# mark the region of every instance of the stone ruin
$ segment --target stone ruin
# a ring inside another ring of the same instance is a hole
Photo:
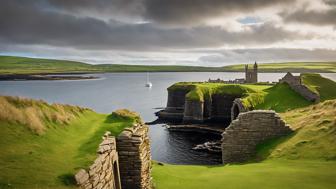
[[[94,163],[90,166],[88,170],[82,169],[74,176],[80,188],[87,189],[103,189],[107,188],[114,189],[121,189],[119,172],[118,155],[116,149],[116,142],[115,137],[111,136],[109,132],[106,132],[103,137],[103,140],[99,147],[97,152],[98,156]]]
[[[289,71],[283,78],[279,80],[279,83],[287,83],[291,88],[291,89],[295,91],[305,98],[305,99],[309,101],[318,103],[320,100],[320,96],[311,90],[301,82],[301,75],[299,76],[293,76]]]
[[[94,162],[87,170],[82,169],[74,176],[78,186],[83,189],[148,189],[152,188],[151,173],[151,164],[150,145],[148,135],[148,126],[141,124],[134,124],[132,128],[126,128],[117,138],[117,140],[108,132],[104,134],[102,143],[99,146],[97,151],[98,155],[97,159]]]
[[[280,118],[278,114],[273,111],[267,110],[256,110],[248,112],[240,113],[237,118],[238,119],[233,120],[229,126],[227,127],[222,135],[222,159],[224,164],[229,163],[237,163],[244,162],[248,160],[254,156],[256,152],[256,145],[265,141],[271,139],[287,135],[292,132],[289,126]]]
[[[179,90],[168,90],[168,97],[167,106],[165,109],[158,112],[155,114],[162,120],[166,120],[172,122],[198,123],[201,123],[209,120],[217,122],[221,122],[225,121],[230,120],[234,117],[231,113],[234,103],[235,99],[238,99],[242,97],[241,95],[225,95],[213,94],[210,98],[203,101],[194,101],[186,99],[186,94],[190,91],[187,89],[181,89]],[[241,107],[242,103],[240,105],[239,111],[245,111],[245,109]],[[235,104],[239,103],[237,100]]]

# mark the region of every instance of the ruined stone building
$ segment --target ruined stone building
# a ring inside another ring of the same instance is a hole
[[[283,78],[279,80],[279,83],[287,83],[291,88],[291,89],[295,91],[302,96],[307,100],[313,102],[319,102],[320,100],[320,95],[310,89],[302,83],[301,79],[301,75],[299,76],[295,76],[289,72],[283,77]]]
[[[248,65],[245,65],[245,83],[257,83],[258,81],[258,66],[256,62],[255,63],[253,67],[253,69],[249,69]]]

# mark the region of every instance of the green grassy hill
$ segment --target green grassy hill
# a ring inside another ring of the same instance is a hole
[[[63,60],[44,59],[9,56],[0,56],[0,74],[35,74],[58,73],[78,73],[117,72],[244,72],[244,64],[230,66],[218,67],[185,66],[168,65],[164,66],[146,65],[126,65],[110,64],[94,65],[80,62]],[[264,72],[336,72],[336,62],[290,62],[292,63],[260,64],[259,67],[259,72]]]
[[[110,131],[114,135],[119,134],[123,128],[131,126],[134,121],[139,121],[139,116],[126,110],[117,111],[109,115],[99,114],[87,109],[73,106],[56,104],[51,105],[41,101],[11,97],[0,96],[0,184],[0,188],[23,188],[30,189],[34,188],[38,189],[47,188],[74,188],[73,181],[73,175],[81,168],[85,168],[90,165],[96,157],[96,152],[98,145],[101,141],[101,137],[105,131]]]
[[[287,62],[283,63],[264,63],[258,64],[258,69],[262,72],[291,72],[295,73],[316,72],[336,72],[336,62]],[[229,71],[244,71],[245,68],[243,64],[238,64],[240,65],[225,66],[224,68]],[[249,67],[252,68],[254,64],[249,64]]]
[[[296,131],[292,135],[275,140],[259,145],[257,160],[263,159],[263,162],[221,166],[198,166],[159,164],[154,164],[153,173],[155,184],[157,189],[181,188],[186,189],[220,188],[237,189],[246,189],[244,188],[257,189],[292,189],[303,188],[307,189],[326,188],[335,188],[336,184],[335,175],[336,177],[336,150],[335,146],[336,122],[336,100],[330,100],[319,104],[286,112],[281,115],[291,126]]]

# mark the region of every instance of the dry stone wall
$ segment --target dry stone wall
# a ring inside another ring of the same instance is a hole
[[[299,76],[293,76],[289,71],[283,78],[278,81],[281,83],[287,83],[291,88],[291,89],[295,91],[302,96],[307,100],[313,102],[318,102],[320,101],[320,97],[319,94],[317,94],[309,89],[308,87],[301,83],[301,75]]]
[[[83,189],[121,189],[120,182],[118,163],[118,155],[116,149],[116,141],[115,139],[108,131],[104,136],[101,144],[100,144],[97,152],[98,156],[94,163],[90,166],[88,170],[82,169],[74,176],[79,187]]]
[[[229,163],[238,162],[242,162],[246,161],[255,155],[256,151],[256,145],[266,140],[282,136],[288,135],[292,131],[286,123],[280,118],[278,114],[273,111],[256,110],[247,112],[243,113],[240,113],[236,119],[232,121],[228,128],[226,128],[222,135],[222,159],[224,164]]]
[[[123,131],[117,138],[117,148],[119,155],[120,174],[121,180],[121,185],[123,189],[150,189],[152,185],[151,176],[151,162],[150,145],[148,133],[148,126],[141,124],[135,124],[132,128],[128,128]]]
[[[231,108],[231,120],[232,120],[236,119],[239,114],[239,113],[246,112],[248,110],[243,104],[240,98],[236,98],[233,102],[233,104]]]
[[[203,122],[204,118],[203,116],[204,112],[204,102],[199,101],[187,100],[186,99],[185,106],[183,120],[185,122]]]
[[[320,101],[320,96],[312,91],[307,87],[304,85],[290,85],[291,88],[302,96],[307,100],[312,102],[316,102],[316,103]]]

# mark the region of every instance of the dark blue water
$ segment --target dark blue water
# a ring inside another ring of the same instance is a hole
[[[227,80],[244,77],[244,73],[227,73],[221,72],[219,73],[151,73],[149,77],[154,86],[151,89],[144,87],[146,80],[146,73],[120,73],[94,74],[94,76],[102,77],[101,79],[93,80],[65,81],[0,81],[0,95],[10,95],[28,97],[36,99],[42,99],[51,102],[72,104],[91,108],[97,112],[108,113],[120,108],[127,108],[136,111],[140,113],[144,121],[148,122],[156,119],[154,113],[157,107],[165,107],[167,99],[167,92],[166,88],[176,82],[183,81],[205,81],[210,78],[214,79],[219,78]],[[151,146],[153,159],[169,163],[198,164],[213,164],[218,163],[219,157],[208,154],[204,152],[197,152],[190,150],[192,146],[209,139],[214,138],[214,136],[205,136],[200,134],[170,133],[163,127],[156,125],[150,127]],[[284,76],[284,73],[259,73],[259,81],[275,81]],[[336,80],[336,74],[323,74],[323,75]]]

